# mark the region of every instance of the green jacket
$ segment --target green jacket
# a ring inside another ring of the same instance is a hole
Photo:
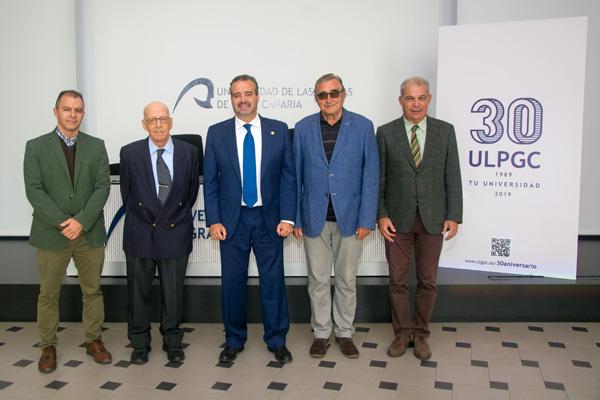
[[[110,187],[108,158],[104,141],[79,131],[76,147],[74,181],[72,185],[65,155],[61,146],[60,139],[55,131],[49,133],[28,141],[26,145],[23,167],[26,195],[34,210],[29,242],[34,247],[47,250],[59,250],[66,247],[69,240],[61,234],[60,224],[71,216],[84,226],[84,239],[93,247],[103,246],[106,240],[103,209],[108,198]]]

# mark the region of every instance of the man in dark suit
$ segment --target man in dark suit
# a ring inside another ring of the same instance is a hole
[[[232,80],[230,87],[231,102],[236,116],[212,126],[208,129],[204,166],[204,192],[206,220],[212,238],[220,241],[222,288],[222,316],[225,328],[226,344],[219,357],[220,361],[231,363],[243,349],[247,338],[246,302],[247,273],[250,251],[254,251],[258,267],[264,332],[263,338],[268,348],[279,362],[292,362],[292,355],[284,344],[289,325],[287,298],[285,288],[283,262],[283,239],[292,232],[296,206],[296,190],[291,140],[286,123],[258,116],[257,109],[259,98],[257,81],[249,75],[240,75]]]
[[[389,268],[389,292],[395,338],[388,349],[388,355],[395,357],[401,356],[414,337],[414,353],[417,358],[424,360],[431,358],[431,351],[426,339],[430,335],[429,324],[436,296],[436,285],[438,265],[444,237],[447,241],[455,236],[462,219],[462,192],[459,160],[454,127],[446,122],[427,116],[428,107],[431,101],[428,81],[420,77],[412,77],[402,83],[399,101],[403,111],[402,117],[378,128],[377,139],[380,157],[380,185],[378,215],[378,227],[385,240],[385,247]],[[415,251],[417,279],[414,318],[408,299],[408,281],[410,262],[413,247]]]
[[[104,307],[100,281],[104,258],[104,246],[106,239],[103,210],[109,194],[109,176],[108,159],[103,140],[87,135],[79,130],[84,114],[84,102],[81,94],[73,90],[66,90],[59,94],[53,111],[58,124],[53,131],[27,142],[24,160],[24,175],[26,194],[34,210],[29,243],[37,249],[37,258],[40,275],[40,293],[38,298],[37,319],[42,354],[37,367],[43,373],[53,372],[57,366],[56,353],[60,286],[69,262],[72,258],[78,271],[83,301],[83,313],[82,317],[87,339],[87,352],[99,363],[109,363],[113,360],[101,341],[101,326],[104,320]]]
[[[170,133],[172,122],[167,106],[156,101],[145,106],[142,126],[150,136],[122,147],[120,157],[120,185],[122,198],[126,211],[123,239],[123,248],[126,256],[128,291],[128,336],[134,349],[130,361],[135,364],[147,363],[151,340],[150,330],[152,281],[157,268],[161,285],[161,318],[160,331],[163,337],[163,347],[170,361],[181,362],[185,357],[182,347],[183,330],[179,327],[183,313],[183,290],[189,255],[192,250],[192,208],[196,201],[199,188],[199,150],[187,143],[171,138]]]

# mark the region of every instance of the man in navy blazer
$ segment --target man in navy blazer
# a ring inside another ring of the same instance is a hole
[[[123,249],[126,256],[128,291],[128,336],[134,349],[130,361],[135,364],[143,364],[148,361],[151,339],[150,335],[152,282],[157,267],[160,279],[162,300],[160,332],[163,336],[163,347],[170,361],[181,362],[185,357],[182,347],[183,330],[179,327],[183,313],[183,289],[189,255],[192,250],[192,208],[196,201],[199,188],[200,159],[198,149],[188,143],[171,138],[170,133],[172,122],[167,106],[158,102],[152,102],[145,107],[142,126],[149,133],[149,137],[122,147],[120,155],[120,184],[121,194],[126,213],[123,237]]]
[[[332,307],[336,339],[343,354],[351,358],[359,357],[359,352],[352,340],[354,318],[356,306],[356,277],[359,259],[362,252],[363,240],[374,230],[377,208],[379,160],[373,123],[366,118],[343,108],[345,89],[340,76],[327,73],[316,81],[314,92],[320,112],[309,116],[298,122],[295,127],[294,146],[298,199],[294,233],[299,240],[303,236],[307,260],[310,299],[312,312],[311,323],[315,338],[309,351],[311,356],[318,358],[325,357],[332,328]],[[330,287],[332,260],[335,274],[335,291],[332,302]]]
[[[258,267],[264,332],[263,338],[268,348],[279,362],[292,362],[292,355],[284,344],[289,325],[287,298],[285,288],[283,262],[283,239],[292,232],[296,209],[296,189],[291,139],[287,125],[282,122],[262,117],[256,113],[259,99],[258,86],[256,79],[248,75],[240,75],[232,80],[230,87],[231,102],[236,116],[212,126],[208,130],[204,163],[204,193],[206,220],[212,238],[220,241],[222,289],[222,317],[225,328],[226,344],[219,357],[221,362],[232,362],[243,349],[247,338],[246,295],[247,274],[250,250],[254,251]]]

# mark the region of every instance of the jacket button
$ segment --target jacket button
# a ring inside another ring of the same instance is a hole
[[[175,224],[171,223],[173,224],[170,224],[171,229],[172,228],[175,227]]]
[[[139,206],[141,207],[142,206],[142,202],[139,202],[138,205]]]
[[[182,202],[179,202],[179,203],[180,208],[183,204]]]
[[[73,195],[69,195],[69,199],[73,199]]]
[[[153,223],[152,226],[155,227],[156,227],[156,223]]]

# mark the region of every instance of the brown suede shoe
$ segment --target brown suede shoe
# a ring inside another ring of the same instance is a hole
[[[336,337],[335,339],[338,344],[343,355],[349,358],[355,358],[359,357],[359,352],[353,342],[352,338],[346,337]]]
[[[112,362],[112,357],[110,353],[106,349],[103,344],[103,343],[100,339],[96,339],[91,342],[87,343],[86,348],[87,346],[87,354],[92,356],[95,362],[102,364],[108,364]]]
[[[310,348],[309,353],[311,357],[318,358],[322,358],[326,355],[328,347],[329,346],[328,339],[319,338],[315,338]]]
[[[42,354],[39,360],[38,364],[38,368],[40,372],[45,373],[50,373],[56,370],[57,365],[57,361],[56,350],[54,346],[47,346],[42,349]]]
[[[395,338],[388,348],[387,353],[390,357],[397,357],[402,356],[405,352],[409,342],[409,338],[402,336],[396,336]]]
[[[429,346],[427,342],[427,338],[422,336],[416,336],[414,339],[414,355],[418,358],[422,360],[426,360],[430,359],[432,354]]]

